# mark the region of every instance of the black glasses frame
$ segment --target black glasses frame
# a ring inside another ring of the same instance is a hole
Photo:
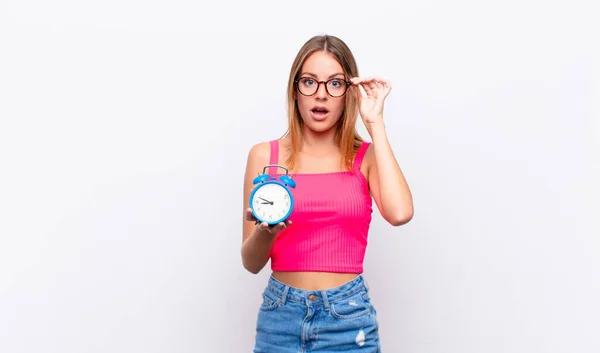
[[[333,78],[326,81],[319,81],[313,78],[309,77],[300,77],[299,79],[295,80],[294,81],[296,88],[300,94],[304,95],[305,96],[312,96],[317,93],[319,89],[321,84],[324,84],[327,94],[334,98],[338,98],[344,96],[348,90],[348,88],[353,84],[349,81],[344,80],[346,79],[337,78]],[[313,80],[317,82],[317,86],[314,93],[313,93],[309,95],[302,93],[301,89],[299,87],[299,81],[304,78]],[[346,86],[344,91],[341,95],[337,96],[332,95],[329,91],[328,89],[328,85],[327,84],[331,81],[336,81],[334,80],[345,82]]]

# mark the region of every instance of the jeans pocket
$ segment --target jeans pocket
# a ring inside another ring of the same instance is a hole
[[[331,303],[330,307],[330,311],[333,316],[339,319],[345,320],[358,318],[371,313],[371,305],[367,295],[365,293],[359,292],[345,299]]]
[[[281,302],[281,299],[277,296],[270,292],[265,290],[262,294],[262,299],[263,299],[259,309],[262,311],[270,311],[275,309],[280,306]]]

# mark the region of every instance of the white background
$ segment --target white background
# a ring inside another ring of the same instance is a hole
[[[600,64],[597,13],[591,1],[504,1],[312,2],[229,2],[107,0],[103,1],[53,1],[1,0],[0,15],[0,353],[159,352],[251,352],[257,309],[270,269],[253,276],[242,268],[240,254],[243,174],[248,150],[253,144],[280,137],[286,129],[285,88],[291,63],[300,46],[314,34],[328,33],[341,37],[354,50],[361,75],[381,75],[393,81],[385,116],[389,138],[414,194],[415,218],[399,229],[386,225],[376,209],[364,268],[379,315],[382,344],[385,353],[600,352],[600,229],[597,218],[600,174]],[[369,139],[361,122],[359,131]]]

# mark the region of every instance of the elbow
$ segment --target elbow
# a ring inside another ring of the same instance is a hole
[[[415,212],[412,209],[406,212],[400,212],[388,218],[387,220],[391,225],[396,227],[401,226],[411,221]]]
[[[247,271],[253,274],[257,274],[258,272],[256,268],[256,266],[254,266],[250,256],[248,256],[248,251],[246,247],[247,244],[246,241],[242,241],[241,252],[241,260],[243,268]]]
[[[253,274],[257,274],[260,272],[260,268],[259,268],[256,266],[254,266],[246,261],[243,257],[242,260],[242,264],[244,268],[244,269]]]
[[[263,269],[267,262],[266,260],[261,261],[257,256],[253,256],[253,254],[249,252],[249,250],[246,245],[246,242],[243,242],[241,249],[241,261],[244,269],[253,274],[258,274]]]
[[[259,268],[255,268],[246,266],[244,266],[245,269],[252,274],[257,275],[260,271],[260,269]]]
[[[261,266],[255,263],[252,263],[243,258],[242,261],[242,262],[244,269],[251,273],[256,275],[256,274],[260,273],[260,272],[264,266],[265,265]]]
[[[244,263],[244,267],[246,270],[254,275],[256,275],[260,272],[261,268],[258,268],[260,267],[249,265],[251,264]]]

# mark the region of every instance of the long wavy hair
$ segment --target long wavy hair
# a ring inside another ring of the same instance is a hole
[[[295,82],[306,59],[315,52],[323,51],[331,54],[341,64],[346,80],[358,76],[358,68],[354,57],[348,46],[340,39],[331,35],[321,35],[310,38],[300,49],[293,63],[290,71],[287,89],[288,115],[288,129],[283,137],[289,137],[291,142],[288,148],[289,156],[285,163],[291,171],[295,169],[297,162],[297,154],[300,150],[304,125],[295,99],[296,89]],[[351,170],[354,158],[358,149],[363,141],[356,129],[356,124],[358,113],[358,98],[356,94],[360,94],[356,86],[350,86],[345,95],[345,106],[341,117],[336,125],[335,143],[342,155],[342,169]]]

